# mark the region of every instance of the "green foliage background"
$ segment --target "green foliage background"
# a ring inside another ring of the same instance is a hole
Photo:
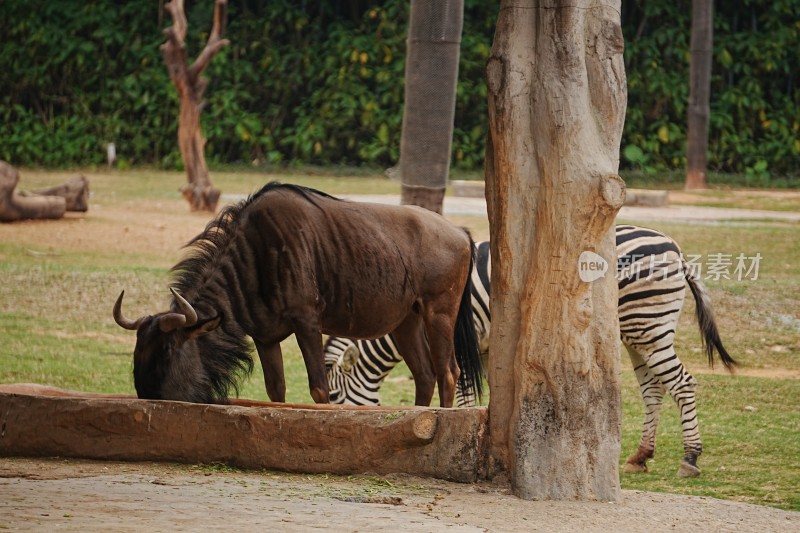
[[[402,118],[404,55],[409,0],[270,0],[230,0],[227,33],[232,44],[212,61],[203,117],[208,159],[213,163],[295,163],[387,166],[397,161]],[[0,157],[16,165],[55,167],[102,164],[105,143],[115,141],[122,164],[155,164],[169,169],[181,166],[176,140],[177,99],[160,56],[162,29],[171,23],[156,1],[3,0],[0,5]],[[717,171],[746,173],[754,184],[800,184],[800,0],[731,0],[715,3],[715,34],[710,137],[710,168]],[[684,167],[690,19],[689,2],[622,1],[629,103],[622,148],[622,167],[650,173]],[[452,162],[460,169],[481,169],[486,132],[486,92],[483,69],[490,51],[498,2],[494,0],[466,0]],[[189,56],[196,57],[210,31],[213,2],[187,1]]]

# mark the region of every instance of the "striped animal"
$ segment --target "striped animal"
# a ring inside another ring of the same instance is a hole
[[[617,274],[619,289],[618,307],[621,339],[628,352],[636,374],[645,408],[644,426],[638,451],[627,460],[625,472],[647,472],[647,460],[654,456],[656,432],[660,407],[665,391],[669,393],[678,405],[681,416],[684,452],[678,475],[691,478],[700,474],[696,459],[702,452],[695,401],[696,381],[681,363],[674,350],[674,337],[687,285],[695,298],[697,317],[709,363],[713,366],[713,356],[715,349],[726,368],[731,369],[736,364],[722,344],[714,319],[708,292],[700,279],[688,267],[677,244],[666,235],[650,229],[620,224],[615,230],[618,255]],[[326,366],[332,402],[360,405],[379,405],[379,389],[384,379],[401,358],[391,336],[374,340],[352,340],[332,336],[325,343]],[[472,298],[473,319],[484,355],[488,350],[488,338],[490,331],[489,299],[491,267],[488,242],[478,243],[478,254],[472,274],[473,287]],[[472,391],[457,390],[456,397],[458,406],[475,404]]]

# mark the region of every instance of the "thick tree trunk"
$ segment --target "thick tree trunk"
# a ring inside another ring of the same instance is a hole
[[[449,173],[455,107],[455,97],[458,73],[459,51],[463,21],[463,0],[453,0],[446,2],[435,0],[411,0],[410,20],[408,33],[405,78],[405,101],[400,151],[399,167],[402,185],[401,203],[419,205],[440,214]]]
[[[708,130],[710,111],[710,88],[713,48],[713,2],[709,0],[692,0],[692,19],[689,102],[688,109],[687,152],[687,170],[685,188],[690,190],[706,188],[707,152],[708,148]]]
[[[619,148],[627,100],[619,1],[514,0],[502,2],[492,53],[487,65],[490,125],[486,170],[492,253],[491,310],[493,321],[489,358],[491,459],[494,475],[508,473],[514,494],[527,499],[583,499],[617,500],[620,494],[618,472],[620,445],[619,340],[616,307],[616,257],[612,226],[624,199],[624,184],[618,176]],[[590,264],[608,267],[604,275],[590,282]]]
[[[221,38],[225,25],[227,0],[216,0],[213,26],[206,45],[190,67],[184,41],[187,29],[187,23],[182,0],[174,0],[165,5],[173,20],[173,26],[164,30],[167,40],[161,47],[163,57],[171,78],[178,92],[180,103],[180,110],[178,132],[178,142],[187,175],[188,183],[180,189],[193,210],[215,211],[221,192],[212,185],[204,155],[205,139],[202,134],[200,117],[204,104],[203,95],[208,82],[201,74],[208,66],[214,55],[230,41]]]
[[[59,196],[40,196],[36,195],[28,196],[18,193],[16,189],[19,179],[19,173],[16,168],[3,161],[0,161],[0,222],[9,222],[27,219],[57,219],[63,217],[66,210],[66,200]]]

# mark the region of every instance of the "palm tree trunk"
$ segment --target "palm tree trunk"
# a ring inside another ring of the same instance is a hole
[[[687,168],[685,189],[706,189],[706,180],[709,120],[710,112],[710,85],[713,49],[713,2],[709,0],[692,0],[692,18],[690,76],[687,141]]]

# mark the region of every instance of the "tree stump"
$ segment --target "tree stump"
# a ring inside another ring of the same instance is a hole
[[[19,172],[12,165],[0,160],[0,221],[8,222],[26,219],[57,219],[63,217],[66,210],[66,199],[59,196],[43,196],[35,195],[29,196],[18,193],[16,189],[19,179]]]
[[[619,0],[602,3],[596,0],[504,0],[501,5],[493,47],[487,66],[490,125],[486,159],[486,192],[490,223],[492,264],[491,297],[492,330],[489,353],[491,459],[495,474],[508,474],[514,494],[525,499],[587,500],[618,500],[620,493],[618,470],[621,432],[616,267],[613,222],[624,200],[624,184],[618,176],[619,149],[626,106],[626,91]],[[596,280],[581,275],[579,262],[607,268]]]

